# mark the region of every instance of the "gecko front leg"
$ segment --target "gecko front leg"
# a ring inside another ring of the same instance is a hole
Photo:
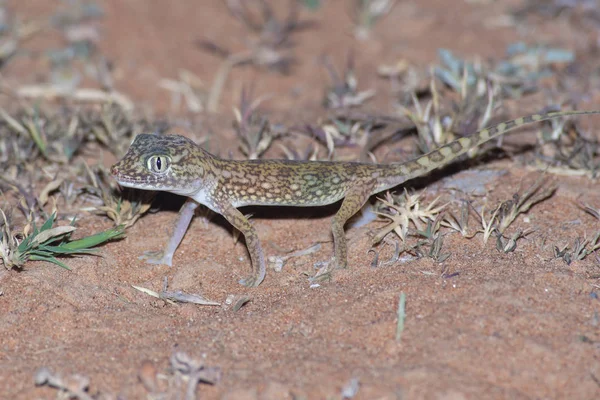
[[[266,269],[264,257],[261,245],[256,230],[247,218],[229,202],[223,202],[218,204],[219,211],[228,222],[241,232],[244,236],[249,254],[251,259],[252,269],[251,275],[238,281],[243,285],[249,287],[256,287],[264,280],[266,273]]]
[[[172,259],[175,251],[181,242],[184,235],[187,230],[192,219],[195,211],[199,204],[195,201],[188,198],[179,211],[178,218],[174,225],[170,234],[170,239],[166,246],[162,251],[146,252],[139,258],[146,259],[146,263],[155,264],[164,264],[172,267]]]

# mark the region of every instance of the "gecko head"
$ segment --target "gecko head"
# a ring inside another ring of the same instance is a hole
[[[147,190],[165,191],[183,195],[192,195],[201,189],[202,179],[205,175],[205,161],[210,155],[203,150],[191,140],[183,136],[177,135],[163,135],[141,134],[136,136],[124,157],[111,168],[111,174],[121,186]]]

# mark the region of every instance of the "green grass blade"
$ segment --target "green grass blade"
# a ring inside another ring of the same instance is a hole
[[[93,235],[76,240],[68,241],[68,236],[75,228],[71,225],[52,228],[52,224],[55,220],[55,214],[53,214],[43,225],[40,231],[34,230],[36,234],[32,234],[22,241],[13,254],[16,264],[21,265],[30,260],[45,261],[50,262],[66,269],[71,270],[68,266],[55,258],[58,256],[67,256],[89,254],[94,254],[97,250],[93,248],[108,241],[123,238],[125,235],[125,226],[121,225]],[[55,246],[50,244],[59,241]]]
[[[26,255],[27,258],[31,258],[31,256],[46,257],[52,257],[53,255],[53,253],[48,251],[42,250],[35,248],[36,249],[31,249]]]
[[[125,229],[124,225],[121,225],[102,232],[83,238],[65,243],[60,245],[61,248],[69,250],[74,252],[83,251],[87,251],[91,248],[99,245],[106,242],[124,237],[125,233]]]
[[[22,241],[17,248],[17,252],[20,253],[25,253],[31,246],[31,242],[34,236],[33,235],[33,234],[29,236]]]
[[[52,263],[70,271],[71,269],[70,267],[58,260],[54,257],[50,256],[40,256],[32,255],[28,258],[31,260],[38,261],[46,261]]]
[[[68,225],[66,226],[60,226],[40,231],[35,237],[31,240],[30,247],[34,248],[51,243],[55,242],[60,240],[65,241],[76,228],[72,226]]]
[[[44,231],[51,228],[55,221],[56,217],[56,212],[53,212],[50,216],[44,223],[40,229],[40,232]]]
[[[395,336],[396,342],[400,343],[403,332],[404,331],[406,314],[405,308],[406,296],[404,292],[400,292],[397,315],[396,338]]]
[[[84,249],[74,250],[66,248],[62,246],[57,246],[43,245],[45,246],[40,246],[39,250],[35,250],[37,251],[41,250],[53,254],[67,255],[78,254],[92,254],[98,251],[95,249]]]
[[[40,150],[43,156],[47,159],[47,146],[45,141],[42,136],[42,132],[41,127],[39,123],[39,112],[38,107],[34,107],[34,114],[33,119],[29,119],[26,124],[29,132],[33,140]]]

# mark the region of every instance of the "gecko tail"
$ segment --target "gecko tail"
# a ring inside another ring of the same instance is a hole
[[[389,165],[385,170],[381,181],[382,183],[378,191],[389,189],[411,179],[424,175],[432,170],[448,164],[472,149],[502,135],[507,132],[528,124],[560,117],[579,115],[600,114],[600,110],[576,111],[563,111],[551,112],[543,114],[535,114],[503,122],[487,128],[482,129],[471,135],[457,139],[452,142],[421,156],[407,162]]]

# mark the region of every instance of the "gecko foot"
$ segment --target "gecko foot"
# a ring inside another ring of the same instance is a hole
[[[144,252],[142,256],[138,257],[140,259],[146,260],[146,263],[152,264],[165,265],[172,266],[172,256],[168,256],[164,254],[164,251],[148,251]]]
[[[328,262],[320,262],[315,264],[315,268],[318,268],[316,274],[308,279],[311,284],[317,283],[321,283],[327,281],[331,281],[332,277],[332,272],[334,268],[334,259]]]
[[[241,285],[243,285],[247,287],[256,287],[260,285],[260,284],[264,279],[264,274],[259,274],[258,276],[254,275],[251,275],[238,281]]]
[[[332,271],[338,269],[346,269],[347,267],[347,261],[342,262],[338,262],[335,256],[333,256],[329,264],[330,266],[330,271]]]
[[[333,277],[331,271],[326,271],[321,273],[317,273],[315,276],[311,277],[308,279],[311,284],[329,282],[331,282]]]

